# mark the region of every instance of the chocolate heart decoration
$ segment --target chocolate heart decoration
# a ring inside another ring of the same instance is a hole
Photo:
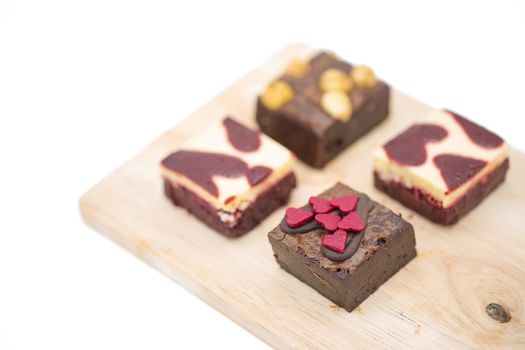
[[[348,195],[350,196],[345,196],[334,198],[330,200],[330,204],[335,207],[339,208],[340,211],[344,213],[348,213],[354,210],[359,200],[359,196],[355,195]]]
[[[354,232],[360,232],[364,229],[365,225],[356,212],[350,212],[350,213],[340,220],[338,224],[338,228],[340,229],[349,231]]]
[[[286,222],[288,226],[292,227],[296,227],[300,226],[313,218],[313,213],[307,211],[302,209],[292,208],[287,208],[286,211]]]
[[[317,214],[330,212],[333,208],[329,201],[321,198],[315,197],[310,197],[309,202],[310,205],[315,213]]]
[[[344,253],[346,247],[347,233],[343,230],[338,230],[331,234],[326,235],[322,238],[321,242],[323,246],[338,253]]]
[[[334,231],[338,228],[338,224],[341,219],[338,215],[332,214],[318,214],[316,215],[315,216],[315,220],[320,224],[327,230],[330,231]]]

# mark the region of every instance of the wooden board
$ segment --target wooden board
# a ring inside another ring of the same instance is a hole
[[[525,155],[511,150],[511,167],[506,182],[455,227],[446,228],[433,224],[373,188],[371,151],[417,119],[428,107],[399,92],[393,92],[391,114],[388,120],[347,150],[321,172],[300,164],[296,168],[299,184],[293,194],[290,205],[304,204],[308,197],[329,187],[339,180],[369,195],[407,218],[416,228],[418,256],[351,313],[347,313],[278,267],[267,239],[267,232],[280,221],[285,208],[278,210],[248,235],[236,240],[227,239],[212,231],[182,209],[173,207],[163,196],[158,164],[162,158],[209,121],[231,114],[254,127],[255,95],[279,73],[291,58],[307,54],[311,49],[295,43],[281,51],[260,67],[251,72],[156,141],[86,193],[80,200],[81,213],[87,223],[165,274],[275,348],[318,348],[322,349],[361,348],[454,348],[525,347],[525,233],[523,219],[525,212],[523,176],[525,172]],[[512,320],[504,325],[486,315],[485,308],[488,303],[500,303],[512,313]]]

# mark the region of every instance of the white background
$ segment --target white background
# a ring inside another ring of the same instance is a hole
[[[77,200],[84,191],[163,132],[290,41],[300,41],[334,51],[354,62],[370,64],[389,83],[431,105],[453,109],[495,130],[516,147],[524,151],[525,9],[519,1],[470,2],[424,1],[349,2],[221,1],[199,2],[107,0],[76,1],[0,1],[0,349],[68,349],[166,349],[196,347],[258,349],[267,346],[156,271],[82,224],[78,214]]]

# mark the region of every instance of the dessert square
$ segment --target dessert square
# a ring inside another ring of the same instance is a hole
[[[269,233],[269,239],[276,259],[281,267],[338,305],[350,312],[406,264],[416,256],[414,228],[410,224],[387,208],[369,198],[366,194],[358,192],[341,183],[337,184],[315,197],[311,197],[308,204],[300,208],[288,208],[280,224]]]
[[[390,88],[383,82],[378,80],[370,68],[363,65],[354,66],[326,52],[321,52],[308,61],[296,59],[291,62],[282,76],[267,86],[257,101],[256,119],[262,131],[294,152],[302,161],[316,168],[321,168],[351,144],[384,120],[388,116]]]
[[[222,121],[212,124],[192,137],[176,151],[162,160],[161,165],[165,194],[175,205],[183,207],[213,229],[229,237],[237,237],[247,232],[257,225],[277,208],[287,203],[291,192],[296,185],[296,179],[292,169],[295,161],[295,155],[284,147],[260,133],[253,131],[230,117],[226,117]]]
[[[508,147],[505,141],[493,133],[454,112],[443,110],[432,110],[421,118],[421,122],[412,126],[375,151],[373,159],[374,163],[374,178],[375,186],[415,211],[435,222],[445,225],[454,224],[478,204],[504,180],[509,167]]]

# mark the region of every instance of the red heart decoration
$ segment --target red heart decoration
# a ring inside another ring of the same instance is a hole
[[[315,213],[317,214],[330,212],[333,208],[329,201],[321,198],[315,197],[310,197],[309,202],[310,205]]]
[[[315,216],[315,220],[320,224],[327,230],[330,231],[334,231],[338,228],[338,224],[341,219],[338,215],[332,214],[318,214],[316,215]]]
[[[338,222],[338,228],[344,230],[345,230],[353,232],[359,232],[363,230],[365,226],[363,222],[359,217],[356,212],[351,212]]]
[[[302,209],[292,208],[292,207],[286,209],[286,222],[288,226],[292,227],[296,227],[300,226],[313,218],[313,213],[307,211]]]
[[[333,250],[335,252],[340,253],[344,253],[346,247],[347,233],[343,230],[336,230],[333,234],[329,234],[324,236],[321,241],[322,245],[329,249]]]
[[[348,196],[338,197],[331,200],[330,199],[330,204],[335,207],[339,208],[340,211],[344,213],[348,213],[354,210],[359,200],[359,196],[354,195],[350,195]]]

